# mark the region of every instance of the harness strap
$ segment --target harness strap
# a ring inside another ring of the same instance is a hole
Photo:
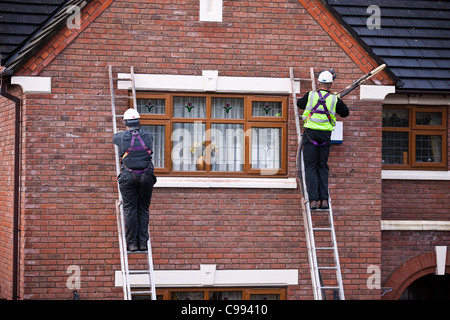
[[[152,152],[148,147],[147,147],[142,138],[140,135],[138,130],[133,130],[132,133],[132,137],[129,148],[127,150],[122,156],[122,160],[131,152],[133,151],[137,151],[146,150],[151,156]],[[152,164],[150,164],[147,168],[139,170],[133,169],[128,168],[123,161],[122,161],[122,165],[123,165],[125,169],[132,173],[134,178],[137,179],[134,175],[135,174],[141,174],[149,170],[152,166]],[[141,145],[139,146],[134,146],[136,138],[138,139]]]
[[[150,155],[152,152],[145,144],[142,138],[137,130],[133,130],[132,133],[132,137],[129,148],[127,150],[122,157],[123,158],[125,158],[130,152],[135,151],[146,150]],[[141,145],[142,146],[136,146],[135,148],[134,144],[136,139],[136,136],[139,141]]]
[[[319,96],[319,99],[317,103],[311,111],[306,119],[306,123],[307,122],[311,119],[312,115],[316,113],[321,114],[326,114],[328,120],[332,126],[336,126],[332,118],[326,105],[326,100],[330,94],[328,91],[325,95],[326,96],[322,96],[322,94],[319,89],[317,92]],[[318,110],[319,106],[323,106],[323,110]]]
[[[309,140],[312,144],[318,147],[322,147],[327,145],[330,144],[326,141],[322,142],[323,143],[318,143],[318,142],[310,138],[309,133],[308,135],[307,131],[304,131],[304,134]],[[303,140],[302,143],[303,145],[305,141],[306,143],[306,140]]]

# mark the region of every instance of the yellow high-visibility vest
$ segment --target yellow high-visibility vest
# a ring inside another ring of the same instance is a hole
[[[308,101],[304,112],[302,118],[305,122],[304,127],[316,130],[327,131],[333,131],[336,121],[336,107],[338,99],[336,95],[331,94],[324,90],[320,90],[317,92],[313,91],[309,92]],[[324,108],[325,105],[326,111]],[[323,99],[320,101],[318,100]]]

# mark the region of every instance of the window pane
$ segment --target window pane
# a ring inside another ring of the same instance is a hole
[[[206,97],[173,97],[173,117],[192,118],[206,118]]]
[[[211,127],[211,145],[210,143],[212,171],[243,171],[244,157],[244,128],[243,124],[212,124]]]
[[[142,125],[141,128],[151,132],[153,140],[153,155],[152,153],[154,167],[165,167],[165,126],[161,125]]]
[[[250,296],[250,300],[280,300],[280,295],[278,294],[251,294]]]
[[[441,126],[442,124],[442,113],[440,112],[416,112],[416,125],[424,125]]]
[[[409,127],[409,110],[407,109],[395,109],[385,108],[383,109],[383,113],[382,126],[385,127]]]
[[[211,291],[209,294],[209,300],[242,300],[242,292],[240,291]]]
[[[277,169],[281,168],[281,128],[258,128],[254,127],[251,132],[252,136],[251,135],[252,147],[251,154],[252,168],[267,169]]]
[[[244,99],[240,98],[212,98],[212,103],[211,114],[212,118],[229,119],[244,119]]]
[[[409,132],[392,132],[386,131],[382,133],[382,164],[408,164]]]
[[[438,135],[416,135],[416,162],[442,162],[442,136]]]
[[[193,291],[195,292],[172,292],[171,296],[171,300],[204,300],[204,292],[202,291],[197,291],[199,292]]]
[[[137,99],[137,111],[141,114],[165,114],[165,99]]]
[[[199,171],[204,170],[204,163],[202,162],[204,158],[206,144],[205,141],[205,124],[200,122],[193,123],[174,123],[173,126],[172,140],[173,142],[172,157],[173,171]]]
[[[254,101],[252,104],[252,114],[253,116],[264,117],[281,117],[282,115],[282,103],[280,102],[270,102],[258,101]]]

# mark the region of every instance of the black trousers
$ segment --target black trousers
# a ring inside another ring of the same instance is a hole
[[[307,189],[310,201],[328,200],[329,195],[328,192],[328,178],[329,170],[328,161],[331,145],[331,131],[322,131],[306,129],[304,133],[302,141],[303,149],[303,157],[305,169],[305,174]],[[310,140],[313,140],[317,143],[315,144]],[[323,143],[327,143],[322,146],[319,145]]]
[[[153,187],[156,182],[156,178],[151,169],[141,174],[132,173],[127,170],[123,170],[118,177],[119,186],[123,201],[125,229],[126,229],[125,233],[127,245],[145,245],[149,238],[148,230],[149,222],[149,208],[151,201]]]

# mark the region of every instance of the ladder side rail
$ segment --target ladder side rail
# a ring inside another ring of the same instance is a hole
[[[129,277],[128,259],[126,249],[126,245],[124,224],[123,205],[121,205],[123,201],[118,181],[117,183],[119,198],[117,205],[119,210],[116,209],[118,230],[119,240],[120,258],[121,262],[124,298],[126,300],[131,300],[131,293]],[[115,134],[117,131],[116,115],[115,106],[114,88],[112,66],[109,66],[109,79],[111,100],[112,112],[113,133]],[[116,171],[117,177],[120,173],[120,168],[119,151],[117,145],[115,145],[115,155]]]
[[[329,196],[329,218],[331,229],[332,242],[333,244],[334,258],[336,269],[336,274],[337,282],[339,289],[339,296],[340,300],[345,300],[343,285],[342,275],[341,271],[339,255],[338,251],[336,234],[335,232],[333,214],[331,202],[331,198]]]
[[[294,81],[294,75],[293,68],[290,67],[291,88],[293,99],[293,105],[295,117],[295,121],[298,140],[297,156],[296,157],[297,167],[301,172],[301,177],[303,189],[303,194],[302,209],[306,236],[307,244],[307,248],[309,260],[311,277],[312,282],[314,299],[317,300],[322,300],[322,294],[320,290],[319,275],[317,265],[317,258],[315,248],[315,244],[312,226],[311,211],[310,211],[308,195],[306,185],[304,166],[301,147],[302,141],[302,135],[301,133],[298,109],[296,105],[296,95]]]
[[[315,241],[310,206],[308,197],[304,166],[303,157],[303,153],[300,149],[300,160],[302,176],[302,181],[304,190],[305,204],[306,209],[303,214],[305,222],[305,229],[307,234],[307,238],[309,238],[310,264],[313,288],[315,295],[315,300],[322,300],[323,298],[322,292],[320,288],[321,286],[320,276],[318,266],[318,262],[317,258]]]
[[[154,274],[153,262],[152,251],[151,241],[150,228],[148,230],[149,238],[147,242],[147,247],[148,251],[147,255],[148,259],[149,273],[149,277],[151,294],[151,298],[152,300],[156,300],[157,299],[156,292]]]
[[[137,109],[137,102],[136,93],[135,80],[134,67],[132,66],[130,67],[131,83],[132,95],[133,103],[133,107],[136,111]]]

